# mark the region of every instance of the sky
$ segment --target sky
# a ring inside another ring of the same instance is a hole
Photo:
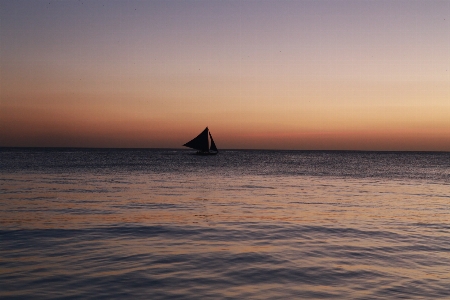
[[[208,126],[219,149],[373,150],[450,151],[450,1],[417,1],[411,0],[387,1],[301,0],[253,1],[155,1],[95,0],[0,1],[0,147],[126,147],[179,148]]]

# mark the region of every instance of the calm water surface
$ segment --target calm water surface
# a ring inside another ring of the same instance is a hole
[[[0,155],[0,297],[11,299],[124,299],[303,299],[450,299],[450,153],[380,152],[224,151],[217,156],[199,157],[182,150],[60,149],[14,149],[2,148]]]

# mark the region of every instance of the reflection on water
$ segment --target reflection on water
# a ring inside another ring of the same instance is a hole
[[[4,182],[2,190],[9,201],[4,201],[0,221],[3,228],[80,228],[96,226],[112,226],[124,223],[144,225],[165,224],[213,224],[229,222],[284,222],[315,225],[351,225],[361,229],[370,229],[377,225],[390,225],[391,230],[409,224],[445,224],[448,220],[449,186],[428,184],[421,182],[381,181],[314,177],[275,177],[256,176],[192,178],[183,177],[164,179],[165,174],[135,174],[122,178],[112,175],[102,177],[85,175],[63,178],[59,175],[46,174],[44,178],[21,174],[9,174],[0,178]]]
[[[281,153],[261,154],[255,151],[255,156],[262,155],[267,163],[258,165],[263,159],[257,157],[253,162],[247,157],[248,172],[239,168],[244,162],[226,164],[220,161],[220,172],[212,172],[208,164],[200,171],[192,171],[191,167],[198,158],[188,157],[187,169],[174,171],[168,167],[164,173],[165,159],[159,158],[152,162],[142,161],[153,167],[148,170],[126,166],[107,166],[66,168],[51,166],[10,168],[0,175],[1,208],[0,213],[0,296],[11,298],[139,298],[146,299],[187,298],[252,298],[265,299],[298,298],[382,299],[391,298],[424,299],[447,299],[450,295],[450,185],[443,179],[450,172],[445,164],[440,170],[435,164],[428,175],[423,164],[405,164],[410,168],[416,167],[420,176],[414,178],[386,175],[365,176],[294,174],[273,171],[283,163],[305,163],[304,154]],[[398,174],[405,157],[398,153],[394,161],[383,156],[374,164],[392,164]],[[118,151],[107,155],[127,159],[137,164],[138,158],[129,159],[130,153]],[[325,157],[320,153],[305,168],[314,169]],[[88,161],[95,161],[101,153],[87,153]],[[346,161],[358,160],[358,155],[350,153]],[[334,164],[339,165],[339,158],[332,157]],[[387,166],[386,174],[393,174]]]

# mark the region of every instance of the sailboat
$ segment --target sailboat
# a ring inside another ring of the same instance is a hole
[[[214,155],[218,153],[218,151],[208,127],[206,127],[198,136],[183,145],[184,146],[198,150],[195,154],[202,155]]]

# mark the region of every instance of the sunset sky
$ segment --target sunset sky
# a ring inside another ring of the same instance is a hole
[[[450,151],[450,1],[339,1],[118,1],[111,0],[21,1],[0,1],[0,146],[127,147],[180,147],[208,126],[219,149],[232,148],[280,149],[429,150]]]

